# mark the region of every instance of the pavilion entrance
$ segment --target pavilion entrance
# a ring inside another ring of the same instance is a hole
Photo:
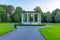
[[[22,18],[21,22],[24,24],[39,24],[40,23],[41,25],[41,14],[37,13],[32,13],[26,12],[28,13],[22,13]]]

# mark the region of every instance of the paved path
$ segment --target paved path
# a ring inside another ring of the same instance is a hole
[[[23,26],[19,27],[18,25],[18,27],[15,31],[8,33],[5,35],[0,37],[0,40],[46,40],[44,38],[39,31],[40,26]]]

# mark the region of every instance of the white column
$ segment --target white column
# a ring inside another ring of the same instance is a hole
[[[22,17],[21,21],[23,24],[23,16],[24,16],[22,12]]]
[[[41,14],[38,13],[38,23],[42,24],[41,23]]]
[[[27,22],[29,22],[28,12],[27,15]]]
[[[33,24],[35,21],[35,16],[33,12]]]
[[[41,13],[40,15],[40,25],[41,23]]]
[[[40,18],[39,17],[39,12],[38,15],[38,23],[39,21]]]

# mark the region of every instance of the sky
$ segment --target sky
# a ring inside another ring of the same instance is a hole
[[[59,8],[60,10],[60,0],[0,0],[0,4],[13,5],[15,7],[19,6],[23,8],[23,10],[29,11],[33,11],[33,9],[37,6],[39,6],[42,10],[44,12],[50,11],[51,13],[54,9]]]

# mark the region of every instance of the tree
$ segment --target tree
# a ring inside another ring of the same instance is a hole
[[[14,17],[15,22],[20,22],[20,19],[19,14],[15,14]]]
[[[49,11],[46,13],[46,20],[49,24],[51,21],[51,15]]]
[[[12,14],[11,16],[10,14],[11,22],[15,22],[14,18],[14,14]]]
[[[12,13],[14,10],[14,6],[10,5],[9,4],[7,10],[8,8],[8,13],[11,14],[12,14]]]
[[[43,13],[43,22],[48,23],[50,23],[51,19],[51,15],[49,11],[45,12],[47,13]]]
[[[34,8],[35,12],[37,12],[41,14],[43,13],[40,7],[36,6],[38,7]]]
[[[55,17],[55,21],[58,23],[60,23],[60,10],[58,11],[57,12],[57,13]]]
[[[10,18],[13,13],[14,9],[14,6],[10,5],[8,5],[7,8],[8,12],[7,10],[7,22],[11,22],[12,21],[11,18]]]
[[[55,23],[55,17],[57,13],[60,9],[58,9],[58,8],[54,10],[51,15],[52,15],[51,19],[52,17],[52,23]]]
[[[19,14],[23,12],[21,11],[23,11],[21,7],[16,7],[16,10],[15,11]]]
[[[43,22],[43,13],[40,7],[38,7],[38,6],[34,8],[34,10],[36,13],[40,13],[41,15],[41,19]],[[35,19],[37,19],[36,17]]]
[[[5,22],[6,21],[5,17],[6,19],[6,12],[1,6],[0,8],[0,22]]]
[[[16,7],[13,17],[15,22],[21,22],[21,18],[22,8],[20,7]],[[13,20],[13,19],[12,18],[12,20]]]
[[[6,5],[0,5],[0,7],[2,7],[6,12],[7,14],[8,10],[8,6]]]

